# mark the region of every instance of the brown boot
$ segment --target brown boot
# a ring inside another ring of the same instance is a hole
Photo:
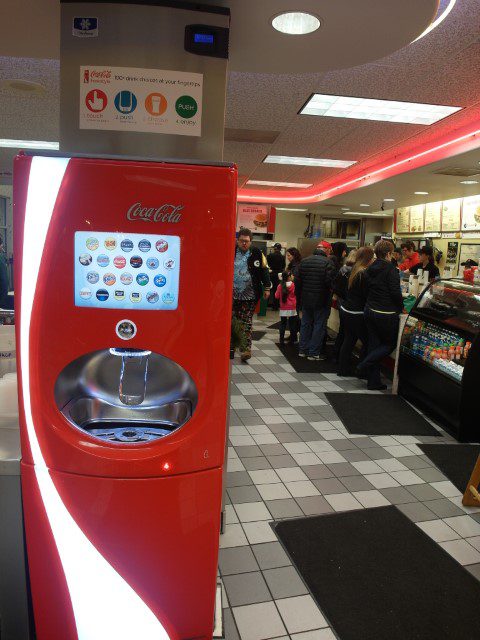
[[[246,363],[251,357],[251,351],[249,350],[246,351],[241,353],[241,361]]]

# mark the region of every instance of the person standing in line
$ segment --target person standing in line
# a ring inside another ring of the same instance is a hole
[[[410,271],[411,268],[420,262],[420,258],[418,253],[415,249],[415,244],[411,241],[407,241],[401,244],[401,248],[402,254],[404,259],[398,268],[402,271]]]
[[[269,298],[271,285],[266,261],[260,249],[251,246],[252,242],[252,232],[248,229],[242,228],[239,232],[235,251],[234,268],[233,303],[233,315],[242,323],[246,335],[247,347],[245,351],[241,353],[241,362],[247,362],[251,357],[252,329],[253,314],[257,303],[263,294],[265,299]]]
[[[402,251],[400,247],[394,247],[392,258],[392,262],[396,268],[399,268],[403,260],[403,258]]]
[[[270,278],[271,278],[272,289],[273,294],[276,292],[279,282],[279,276],[285,269],[286,263],[285,256],[281,252],[282,247],[280,243],[275,243],[273,246],[273,252],[269,253],[267,257],[267,262],[271,272]],[[275,297],[275,295],[272,297],[272,306],[274,310],[278,310],[279,304]]]
[[[293,281],[293,276],[291,272],[284,271],[282,274],[282,282],[279,284],[275,293],[275,298],[279,300],[280,304],[280,343],[282,346],[285,342],[285,333],[287,326],[287,321],[290,333],[289,341],[292,345],[297,341],[297,315],[296,306],[297,302],[295,292],[295,285]]]
[[[343,316],[340,311],[343,303],[347,295],[349,277],[356,260],[356,255],[357,251],[354,248],[348,255],[344,264],[339,271],[334,282],[333,291],[336,298],[336,306],[339,316],[339,326],[334,348],[335,358],[338,362],[340,351],[344,338],[344,329]]]
[[[432,280],[440,276],[439,268],[435,265],[434,261],[433,246],[425,246],[420,249],[420,262],[412,267],[411,266],[410,273],[416,276],[420,269],[428,273],[429,280]]]
[[[327,256],[322,246],[320,244],[311,256],[301,261],[297,277],[295,281],[297,297],[301,297],[302,313],[300,335],[299,356],[306,357],[310,360],[326,360],[326,355],[320,352],[325,339],[327,319],[330,311],[329,307],[331,299],[333,282],[335,277],[335,269],[333,263]]]
[[[8,271],[7,262],[3,246],[3,239],[0,235],[0,308],[4,309],[9,308],[10,305],[8,297],[9,285]]]
[[[351,360],[353,351],[358,340],[362,342],[362,349],[360,355],[360,360],[364,359],[367,353],[368,334],[364,316],[364,312],[368,290],[366,270],[372,263],[374,259],[374,249],[368,246],[359,248],[356,254],[355,262],[349,274],[345,295],[340,308],[341,323],[344,329],[344,337],[339,354],[338,376],[348,376],[353,375],[351,368]]]
[[[365,320],[368,332],[368,354],[360,363],[358,367],[359,374],[367,374],[367,389],[372,390],[383,390],[387,388],[381,381],[380,366],[382,359],[390,354],[396,348],[399,324],[399,316],[403,308],[403,299],[400,286],[399,272],[391,262],[393,247],[392,242],[381,240],[373,247],[377,260],[370,265],[366,271],[368,289],[365,310]]]
[[[298,249],[294,247],[289,247],[286,252],[286,271],[292,274],[294,279],[297,275],[298,271],[301,260],[301,255]]]

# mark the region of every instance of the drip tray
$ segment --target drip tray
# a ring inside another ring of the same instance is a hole
[[[95,422],[87,425],[82,425],[82,429],[90,435],[103,440],[107,441],[123,443],[135,443],[152,441],[170,434],[179,425],[162,425],[145,422],[135,424],[131,422]]]

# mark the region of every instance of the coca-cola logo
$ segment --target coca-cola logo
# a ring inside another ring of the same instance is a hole
[[[182,215],[181,211],[184,209],[184,205],[180,205],[164,204],[159,207],[143,207],[142,203],[138,202],[131,205],[126,214],[126,218],[131,221],[140,220],[147,222],[156,222],[177,223],[181,221]]]
[[[93,70],[89,73],[91,78],[100,79],[110,79],[111,77],[111,71],[109,70]]]

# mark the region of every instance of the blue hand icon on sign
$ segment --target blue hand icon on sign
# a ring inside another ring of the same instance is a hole
[[[130,114],[136,109],[137,105],[137,100],[136,96],[132,92],[124,90],[116,94],[114,101],[115,106],[118,111],[123,114]]]

